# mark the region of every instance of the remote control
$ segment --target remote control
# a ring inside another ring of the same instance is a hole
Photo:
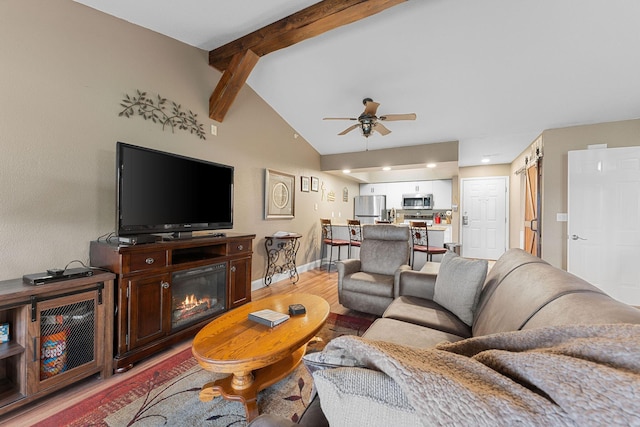
[[[289,311],[290,315],[296,315],[305,314],[306,312],[306,308],[301,304],[293,304],[289,306]]]

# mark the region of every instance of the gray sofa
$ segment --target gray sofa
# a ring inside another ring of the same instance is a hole
[[[482,265],[475,261],[445,256],[438,275],[414,271],[403,271],[394,294],[395,298],[380,318],[376,320],[363,336],[363,342],[378,342],[400,344],[409,354],[414,351],[429,351],[442,342],[461,346],[486,337],[523,336],[553,327],[563,328],[567,325],[640,324],[640,310],[611,298],[598,288],[519,249],[510,249],[491,268],[476,294],[458,289],[458,284],[446,281],[467,281],[466,286],[472,287],[473,275],[482,275]],[[383,425],[393,419],[392,425],[422,425],[424,421],[406,396],[407,388],[400,387],[390,376],[378,371],[361,367],[338,367],[316,371],[313,375],[322,411],[317,409],[318,399],[311,405],[310,416],[303,416],[299,424],[308,426],[327,425],[326,415],[333,425],[349,425],[366,419],[370,425]],[[447,299],[457,292],[467,293],[464,298],[473,301],[472,307],[451,306]],[[266,416],[257,418],[255,425],[291,425],[288,421]],[[453,394],[447,398],[454,406],[459,396]],[[444,262],[456,262],[460,265],[450,265],[443,274]],[[442,296],[442,289],[446,287],[450,295]],[[498,399],[494,404],[496,408],[502,407]],[[470,322],[467,316],[470,308],[472,315]],[[473,424],[486,424],[477,420]]]

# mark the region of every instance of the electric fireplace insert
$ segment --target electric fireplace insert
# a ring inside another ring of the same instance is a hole
[[[226,262],[172,273],[172,331],[178,330],[196,322],[201,319],[220,314],[226,310]]]

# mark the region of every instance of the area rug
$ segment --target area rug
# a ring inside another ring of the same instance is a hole
[[[200,388],[203,384],[225,376],[203,370],[196,362],[189,348],[144,370],[124,382],[90,396],[70,408],[61,408],[60,412],[38,423],[37,427],[68,426],[109,426],[113,427],[130,426],[148,427],[155,426],[184,426],[241,427],[247,425],[244,407],[241,403],[228,401],[219,396],[210,402],[200,402],[199,397]],[[259,412],[274,414],[296,421],[309,403],[313,379],[301,363],[289,376],[278,383],[260,392],[258,399]],[[367,319],[330,313],[327,321],[318,335],[307,347],[307,353],[319,351],[332,339],[344,335],[362,335],[373,322]]]

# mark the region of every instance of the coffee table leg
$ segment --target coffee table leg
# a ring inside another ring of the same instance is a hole
[[[200,392],[199,397],[200,401],[205,402],[210,402],[216,397],[220,396],[222,394],[218,391],[214,390],[215,382],[209,382],[203,386]]]
[[[208,402],[219,395],[228,400],[241,402],[245,407],[247,422],[252,420],[259,415],[257,404],[257,398],[258,392],[272,385],[285,377],[297,367],[305,353],[306,348],[306,344],[290,355],[279,361],[273,364],[252,372],[239,372],[206,384],[202,387],[199,398],[203,402]]]

